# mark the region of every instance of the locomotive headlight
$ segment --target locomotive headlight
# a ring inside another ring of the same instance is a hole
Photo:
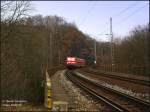
[[[75,58],[68,57],[67,60],[68,61],[75,61]]]
[[[75,61],[75,58],[71,58],[71,61]]]
[[[71,61],[71,58],[68,57],[67,60],[70,61]]]

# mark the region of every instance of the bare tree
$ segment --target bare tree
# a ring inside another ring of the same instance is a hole
[[[30,10],[31,10],[31,5],[29,1],[2,1],[1,4],[1,17],[2,21],[7,22],[5,23],[10,23],[15,22],[21,18],[25,16],[28,16],[27,12]]]
[[[15,32],[15,26],[18,21],[22,18],[26,16],[28,16],[28,11],[32,10],[31,9],[31,5],[29,1],[1,1],[1,30],[2,28],[1,35],[1,41],[4,42],[2,41],[7,41],[10,36],[11,34],[12,36],[12,32]],[[4,26],[6,27],[3,27]]]

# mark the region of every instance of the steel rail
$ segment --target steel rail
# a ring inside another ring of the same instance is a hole
[[[109,99],[99,94],[95,91],[93,89],[89,88],[79,81],[77,80],[74,79],[76,78],[72,78],[72,76],[68,73],[70,72],[66,72],[66,74],[67,78],[73,82],[75,84],[90,94],[100,100],[104,102],[119,112],[128,112],[128,110],[127,110],[121,106],[121,105],[116,103]]]
[[[95,71],[91,70],[93,71],[89,70],[84,70],[84,72],[97,74],[98,75],[100,76],[112,78],[121,80],[131,82],[133,83],[142,85],[146,86],[150,86],[150,82],[148,81],[136,79],[136,80],[131,78],[119,76],[106,73],[98,71]],[[101,75],[99,75],[99,74],[100,74]]]
[[[79,76],[75,74],[74,73],[75,76],[81,78],[81,79],[91,83],[99,87],[109,91],[114,92],[114,93],[122,96],[127,98],[128,99],[133,100],[131,101],[137,102],[144,106],[149,107],[150,105],[150,103],[142,100],[134,97],[126,94],[113,89],[103,86],[100,84],[96,82],[94,82]]]
[[[144,108],[149,109],[150,103],[139,99],[131,96],[123,93],[110,88],[103,86],[100,84],[92,81],[88,79],[85,79],[85,78],[75,74],[76,73],[73,74],[74,78],[71,80],[76,84],[78,84],[78,86],[82,85],[84,85],[79,82],[80,81],[77,82],[77,78],[75,82],[74,79],[75,81],[75,77],[78,78],[78,80],[80,79],[86,81],[88,83],[89,83],[93,84],[99,88],[103,89],[110,92],[118,95],[124,98],[129,101],[133,102],[139,105],[142,105],[143,108],[146,107]],[[82,86],[83,90],[85,88],[88,88],[86,86],[83,88]],[[111,101],[112,103],[112,101],[108,99],[110,103]],[[127,110],[126,108],[126,110],[124,109],[126,112]],[[102,95],[101,98],[103,97]],[[97,95],[99,95],[98,93]]]

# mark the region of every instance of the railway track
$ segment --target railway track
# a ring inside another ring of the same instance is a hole
[[[87,92],[98,100],[105,102],[112,110],[120,112],[149,112],[149,108],[150,104],[149,103],[136,98],[130,96],[120,92],[114,90],[101,85],[97,83],[83,77],[75,74],[75,73],[68,71],[66,73],[67,78],[73,82],[75,84],[81,88],[85,91]]]
[[[105,77],[109,78],[107,77],[117,79],[119,80],[126,81],[136,84],[138,84],[146,86],[150,86],[150,82],[149,81],[136,79],[136,80],[132,78],[125,77],[116,75],[109,74],[102,72],[91,70],[83,70],[83,72],[90,73],[91,73],[104,77]]]

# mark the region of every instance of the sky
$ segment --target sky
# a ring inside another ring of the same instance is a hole
[[[110,34],[110,17],[112,17],[112,28],[114,37],[118,37],[122,38],[130,33],[128,32],[132,30],[137,26],[140,25],[145,25],[150,22],[149,21],[149,2],[147,1],[31,1],[32,5],[35,10],[33,11],[31,15],[33,15],[40,14],[44,16],[51,15],[56,15],[64,18],[67,22],[74,23],[75,23],[79,30],[80,30],[84,33],[88,34],[92,37],[98,39],[96,40],[105,41],[110,41],[110,35],[104,35],[106,34]]]

